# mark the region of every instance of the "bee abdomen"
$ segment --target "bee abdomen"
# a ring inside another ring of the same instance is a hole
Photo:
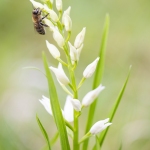
[[[39,23],[38,25],[36,24],[35,23],[35,28],[38,33],[44,35],[45,33],[45,29],[44,31],[43,25],[42,27]]]

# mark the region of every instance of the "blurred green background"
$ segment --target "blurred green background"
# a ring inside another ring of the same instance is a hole
[[[102,149],[107,150],[114,150],[119,149],[121,142],[123,150],[150,150],[150,66],[150,8],[150,0],[145,0],[64,0],[63,4],[64,10],[71,6],[71,16],[73,23],[73,28],[71,42],[73,43],[76,36],[85,25],[87,29],[84,45],[78,67],[76,71],[77,83],[81,79],[84,68],[96,58],[98,54],[106,12],[110,14],[110,27],[107,46],[104,77],[102,83],[106,88],[100,95],[97,109],[97,113],[93,122],[107,118],[110,110],[124,82],[130,65],[132,65],[131,75],[124,95],[111,127],[105,141]],[[53,43],[52,34],[47,29],[47,34],[43,36],[36,33],[33,28],[33,24],[31,19],[32,5],[28,0],[24,1],[14,0],[16,1],[6,0],[0,0],[0,14],[1,18],[0,23],[0,150],[39,150],[45,145],[45,141],[36,122],[35,116],[37,112],[48,133],[52,138],[56,130],[52,117],[50,117],[38,101],[43,95],[48,96],[47,83],[45,77],[39,72],[35,70],[26,70],[22,67],[34,66],[39,68],[44,71],[41,54],[44,50],[51,65],[56,66],[57,62],[52,57],[47,50],[45,42],[46,39]],[[85,94],[91,90],[93,77],[85,82],[79,93],[79,99],[82,99]],[[80,129],[81,133],[80,137],[82,137],[85,126],[87,113],[88,109],[84,109],[80,121]],[[57,86],[61,103],[63,108],[66,96],[58,84]],[[54,149],[59,149],[59,142],[57,142]],[[62,58],[65,58],[61,51]]]

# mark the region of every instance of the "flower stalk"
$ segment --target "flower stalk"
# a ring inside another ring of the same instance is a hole
[[[48,26],[53,38],[56,43],[54,44],[47,42],[50,40],[46,40],[46,44],[47,48],[54,59],[59,63],[58,67],[49,66],[45,55],[43,52],[43,60],[47,78],[49,90],[49,98],[43,96],[40,101],[48,113],[53,117],[55,122],[58,129],[58,133],[56,133],[56,137],[54,140],[55,142],[58,137],[59,133],[61,144],[61,149],[70,150],[70,144],[68,138],[69,134],[73,139],[73,150],[80,150],[80,145],[83,141],[83,150],[86,150],[88,147],[88,138],[95,136],[96,138],[96,147],[100,147],[101,143],[102,144],[109,127],[112,123],[108,122],[110,118],[96,122],[92,127],[93,115],[95,111],[96,102],[100,93],[105,87],[101,83],[104,65],[104,51],[106,40],[108,28],[108,20],[106,21],[106,25],[103,36],[102,41],[102,51],[98,57],[83,70],[83,76],[78,85],[76,83],[75,70],[78,64],[80,58],[80,54],[83,48],[84,44],[84,40],[86,31],[86,26],[77,35],[74,41],[74,45],[70,39],[72,31],[72,20],[70,16],[71,7],[67,7],[69,8],[63,12],[63,5],[62,0],[55,0],[56,9],[56,13],[53,7],[53,0],[44,0],[44,4],[42,4],[33,0],[30,0],[34,7],[39,7],[44,14],[49,13],[48,17],[45,17],[43,20]],[[89,107],[90,105],[90,109],[85,134],[79,142],[79,118],[84,107]],[[94,78],[93,90],[90,91],[83,97],[82,102],[78,99],[78,92],[84,81],[91,77],[95,72],[95,80]],[[51,72],[53,72],[55,77],[62,88],[68,95],[65,102],[64,109],[61,109],[55,86]],[[41,128],[49,145],[48,137],[46,131],[38,118],[38,122]],[[65,62],[61,57],[61,53],[65,53],[66,57]],[[96,135],[105,130],[104,134],[100,137]],[[67,69],[69,76],[65,73]],[[63,66],[65,66],[66,70],[63,70]],[[111,122],[113,117],[110,117]],[[48,148],[51,149],[51,147]]]

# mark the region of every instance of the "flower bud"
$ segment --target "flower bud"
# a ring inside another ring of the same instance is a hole
[[[95,71],[97,64],[99,60],[99,57],[96,59],[90,64],[86,67],[83,73],[84,78],[88,78],[92,76]]]
[[[37,8],[43,9],[44,6],[40,3],[33,0],[30,0],[30,1],[36,9]]]
[[[77,52],[78,52],[74,46],[72,46],[72,45],[69,41],[68,43],[70,50],[70,56],[72,61],[77,61],[77,56],[78,56]]]
[[[81,111],[81,104],[79,100],[77,99],[70,98],[70,100],[74,109],[77,111]]]
[[[91,128],[90,131],[91,134],[95,135],[101,132],[113,123],[108,123],[109,119],[108,117],[107,119],[96,122]]]
[[[58,22],[59,19],[57,15],[53,10],[49,9],[47,5],[45,3],[44,6],[44,10],[48,12],[50,14],[50,18],[55,22]]]
[[[71,8],[70,5],[67,10],[64,11],[62,18],[62,23],[64,26],[64,21],[65,15],[66,15],[70,16],[70,12]]]
[[[87,106],[89,106],[92,102],[93,104],[93,101],[97,98],[100,93],[105,87],[100,84],[97,88],[87,93],[84,97],[82,101],[82,105],[86,107]]]
[[[56,0],[56,7],[58,11],[62,11],[62,0]]]
[[[78,53],[77,60],[78,61],[79,61],[80,55],[83,47],[83,43],[77,50],[77,55]]]
[[[66,101],[64,107],[64,118],[69,122],[73,122],[74,118],[74,112],[73,107],[70,100],[71,98],[72,100],[71,96],[68,95],[66,99]]]
[[[50,103],[50,99],[44,96],[41,97],[43,98],[39,100],[49,114],[52,115],[52,111]]]
[[[52,31],[52,29],[50,29],[54,27],[54,26],[52,22],[48,19],[45,18],[44,20],[45,24],[49,26],[50,31]]]
[[[72,21],[69,15],[65,14],[64,19],[64,24],[66,31],[71,31],[72,27]]]
[[[49,51],[51,54],[55,59],[60,57],[60,53],[58,49],[52,44],[50,44],[46,39],[46,43],[48,50],[49,48]]]
[[[68,85],[69,84],[69,80],[64,71],[61,64],[59,62],[59,64],[58,68],[50,67],[50,68],[54,73],[57,79],[58,81],[59,79],[59,83],[60,82],[64,85]]]
[[[85,35],[86,29],[85,27],[84,27],[81,32],[77,35],[74,43],[75,48],[78,49],[83,43]]]
[[[57,43],[60,48],[62,48],[64,46],[65,42],[64,38],[63,37],[56,28],[52,28],[53,32],[53,37],[54,39]]]

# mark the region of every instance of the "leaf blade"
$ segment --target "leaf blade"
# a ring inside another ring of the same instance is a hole
[[[48,83],[49,90],[50,100],[51,105],[54,118],[58,131],[60,136],[61,148],[66,150],[70,150],[70,147],[67,135],[65,123],[62,115],[62,111],[61,111],[59,102],[56,90],[53,79],[51,73],[51,72],[48,65],[46,57],[43,51],[43,60],[46,74]]]
[[[51,145],[50,144],[48,135],[41,122],[37,115],[36,114],[36,119],[39,126],[42,132],[44,137],[46,140],[49,150],[51,150]]]
[[[123,96],[124,92],[126,88],[126,86],[128,82],[131,70],[131,66],[130,65],[129,69],[126,79],[122,87],[118,96],[112,109],[109,116],[110,120],[108,121],[112,122],[113,119],[119,105]],[[101,135],[99,139],[100,141],[100,142],[101,147],[103,143],[107,133],[109,129],[109,126]]]
[[[105,19],[105,23],[103,31],[103,33],[102,37],[100,50],[99,55],[100,59],[97,65],[97,67],[94,79],[93,89],[94,89],[99,85],[102,80],[104,69],[105,53],[107,38],[109,27],[109,15],[107,14]],[[86,127],[85,134],[87,133],[92,125],[96,106],[97,100],[97,98],[91,105],[89,109],[88,117]],[[89,140],[88,138],[83,144],[83,150],[87,149]]]

